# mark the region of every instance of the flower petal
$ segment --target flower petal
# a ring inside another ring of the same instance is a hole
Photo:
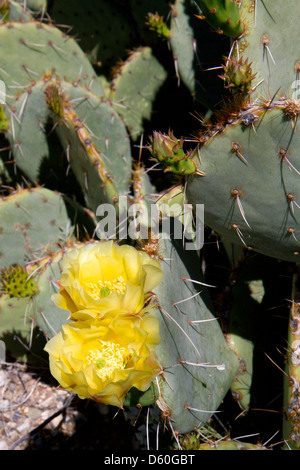
[[[72,319],[83,319],[88,315],[87,310],[91,310],[91,317],[101,317],[107,313],[117,312],[138,314],[143,308],[144,303],[153,289],[162,280],[162,272],[159,261],[151,258],[147,253],[140,251],[129,245],[118,245],[111,241],[106,241],[79,245],[67,252],[63,260],[63,269],[59,283],[61,287],[60,293],[53,295],[53,302],[62,309],[70,311]]]
[[[81,398],[91,398],[99,402],[117,406],[121,406],[129,389],[133,387],[143,391],[147,390],[155,377],[161,370],[156,357],[155,348],[160,340],[158,332],[159,321],[148,313],[142,317],[119,315],[114,318],[106,317],[94,320],[70,322],[63,325],[62,331],[49,340],[44,349],[49,355],[51,373],[55,377],[62,387],[75,393]],[[99,364],[97,357],[102,358]]]

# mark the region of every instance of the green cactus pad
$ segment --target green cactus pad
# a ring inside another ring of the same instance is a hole
[[[194,204],[204,204],[205,223],[223,236],[224,240],[249,247],[261,253],[289,261],[300,261],[299,232],[299,172],[300,162],[298,157],[299,137],[292,114],[289,114],[289,102],[284,100],[273,105],[273,109],[268,111],[268,105],[244,109],[233,123],[224,128],[223,132],[218,133],[213,137],[209,137],[200,150],[199,168],[206,176],[193,176],[188,180],[186,193],[188,202]]]
[[[241,36],[244,31],[244,26],[240,15],[240,11],[239,2],[236,0],[197,0],[196,4],[197,3],[201,9],[206,21],[219,33],[235,38]]]
[[[198,450],[219,450],[223,451],[230,450],[228,451],[239,450],[268,450],[268,448],[264,446],[259,444],[255,444],[234,440],[232,440],[228,439],[221,441],[202,444],[199,446]]]
[[[233,397],[238,403],[243,410],[248,410],[251,403],[251,391],[253,374],[254,352],[258,355],[257,351],[261,348],[263,349],[261,335],[257,334],[257,326],[264,314],[264,309],[262,305],[265,293],[265,285],[270,273],[270,270],[274,270],[276,260],[260,255],[256,254],[253,256],[248,256],[241,261],[234,274],[232,280],[232,298],[229,316],[227,339],[229,345],[237,355],[240,365],[239,370],[231,385],[231,390]]]
[[[14,108],[19,117],[18,121],[12,116],[10,120],[10,128],[7,137],[11,145],[14,158],[18,167],[31,181],[36,182],[40,181],[40,171],[44,160],[48,159],[49,151],[47,139],[44,126],[49,118],[49,110],[46,105],[43,91],[38,83],[23,95],[22,93],[16,102]]]
[[[0,339],[4,342],[7,360],[11,357],[18,361],[29,363],[34,363],[40,366],[42,360],[47,358],[46,354],[42,351],[45,345],[45,337],[38,327],[36,327],[33,316],[33,301],[27,297],[15,298],[5,294],[0,296]]]
[[[288,328],[287,354],[284,381],[283,417],[283,434],[284,444],[283,448],[286,450],[300,450],[300,421],[299,404],[300,382],[300,332],[299,287],[300,273],[298,264],[293,275],[292,297],[290,309]]]
[[[206,107],[211,108],[223,98],[223,88],[222,83],[219,77],[220,72],[219,68],[222,61],[222,57],[227,54],[230,47],[227,40],[220,41],[219,35],[212,31],[206,22],[199,21],[196,17],[198,11],[196,3],[192,0],[176,0],[172,9],[170,24],[170,37],[169,41],[173,57],[174,65],[174,75],[177,79],[178,85],[183,84],[189,91],[194,98]],[[209,48],[204,45],[209,43]]]
[[[191,28],[192,14],[197,12],[197,10],[184,2],[184,0],[177,0],[172,11],[172,15],[170,27],[171,32],[170,43],[175,63],[175,71],[178,77],[178,81],[182,81],[194,96],[196,93],[196,70],[194,69],[194,65],[196,58],[194,47],[196,42],[194,29]]]
[[[147,406],[153,404],[157,399],[159,395],[158,396],[158,391],[156,385],[155,387],[155,382],[152,382],[151,386],[150,387],[146,392],[142,392],[134,387],[130,389],[126,396],[123,404],[125,407],[132,406]]]
[[[112,91],[111,98],[117,111],[123,118],[133,140],[136,140],[143,131],[143,120],[150,120],[151,116],[153,103],[157,93],[167,76],[167,72],[153,54],[151,48],[145,47],[132,52],[127,60],[117,69],[115,77],[112,82]],[[131,79],[134,75],[135,79]]]
[[[64,82],[62,88],[72,106],[72,99],[75,104],[73,109],[65,109],[64,120],[56,119],[58,124],[56,131],[63,146],[69,156],[71,167],[86,196],[88,206],[95,211],[102,202],[113,202],[117,204],[118,196],[128,194],[131,177],[131,155],[130,144],[124,123],[115,110],[111,103],[86,92],[78,87],[74,87]]]
[[[33,181],[39,181],[41,176],[40,172],[45,160],[49,159],[49,146],[45,129],[46,124],[52,119],[55,129],[72,170],[81,186],[89,207],[96,211],[99,204],[121,194],[127,194],[131,175],[131,159],[130,146],[125,125],[109,102],[105,101],[78,85],[62,81],[50,81],[46,78],[36,84],[16,101],[15,107],[17,115],[21,116],[20,123],[16,122],[13,131],[8,135],[18,167]],[[61,90],[67,101],[65,113],[59,96],[48,98],[44,92],[50,90]]]
[[[139,218],[140,228],[145,227],[147,231],[151,224],[151,210],[152,204],[154,204],[157,198],[156,189],[152,184],[150,180],[149,174],[145,170],[145,168],[139,166],[133,170],[133,195],[132,202],[137,205],[138,209],[140,212]]]
[[[162,367],[165,378],[159,377],[159,390],[160,396],[157,403],[162,410],[171,420],[174,430],[180,433],[190,432],[195,427],[202,425],[216,412],[229,388],[238,368],[238,363],[234,354],[228,347],[216,318],[212,315],[207,293],[197,294],[196,287],[189,279],[193,274],[187,271],[181,257],[199,274],[200,262],[198,268],[195,264],[195,254],[191,251],[183,253],[177,251],[170,241],[161,239],[158,252],[162,258],[161,265],[163,272],[163,279],[155,291],[159,305],[156,314],[160,322],[161,343],[157,348],[157,354]]]
[[[39,261],[36,266],[38,269],[35,279],[40,291],[38,293],[34,299],[34,314],[36,323],[46,336],[48,338],[52,337],[61,330],[62,325],[65,324],[68,319],[70,313],[55,306],[51,298],[51,296],[59,291],[59,287],[57,283],[61,275],[61,265],[60,263],[67,249],[63,249],[56,252],[55,255],[47,257]]]
[[[20,190],[7,197],[1,198],[0,203],[0,268],[7,267],[14,263],[22,265],[27,261],[39,256],[43,253],[44,255],[56,248],[56,243],[64,241],[66,227],[70,227],[70,221],[63,198],[59,194],[43,188],[33,188],[35,189]]]
[[[61,261],[68,247],[59,250],[55,253],[40,259],[35,262],[30,263],[27,268],[30,273],[31,278],[36,287],[33,297],[12,297],[8,294],[3,294],[0,298],[0,333],[9,331],[11,332],[15,329],[25,334],[29,332],[32,327],[32,323],[42,332],[44,337],[50,338],[60,331],[62,325],[68,320],[69,312],[55,306],[51,298],[51,296],[59,291],[59,287],[57,283],[61,275]]]
[[[47,0],[26,0],[26,3],[27,8],[36,12],[37,12],[48,9],[47,8]],[[16,0],[24,6],[25,0]]]
[[[245,19],[246,29],[245,35],[237,43],[238,51],[235,47],[233,51],[236,56],[248,57],[248,61],[252,63],[252,69],[256,74],[255,80],[253,80],[253,86],[255,89],[251,95],[252,100],[259,99],[263,96],[266,99],[270,99],[277,93],[282,96],[299,99],[300,95],[299,79],[300,57],[297,42],[293,38],[297,38],[298,30],[298,24],[295,18],[299,11],[299,4],[297,0],[292,0],[283,3],[279,0],[274,0],[270,2],[257,1],[254,8],[252,0],[244,0],[242,3],[241,14]]]
[[[39,22],[31,21],[23,23],[9,22],[0,25],[0,53],[1,59],[0,78],[6,84],[6,105],[14,106],[15,97],[26,91],[34,83],[44,77],[60,77],[88,88],[99,96],[103,96],[103,89],[99,81],[95,79],[95,73],[90,63],[76,42],[56,28]],[[8,107],[12,119],[17,122],[19,116],[14,114],[14,110]]]
[[[5,332],[19,331],[22,337],[23,336],[27,335],[30,330],[30,317],[32,305],[32,301],[27,297],[11,298],[8,294],[0,295],[0,333],[1,337]]]

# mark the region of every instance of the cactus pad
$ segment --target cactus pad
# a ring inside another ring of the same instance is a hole
[[[238,0],[197,0],[197,3],[200,7],[204,16],[205,20],[220,34],[224,34],[234,38],[238,37],[242,35],[244,31],[244,27],[243,22],[240,15],[240,8]]]
[[[299,161],[297,151],[299,147],[299,137],[292,120],[287,114],[288,101],[271,104],[271,111],[267,102],[263,107],[251,107],[241,112],[235,122],[213,137],[208,137],[205,145],[200,148],[199,168],[206,176],[192,176],[187,185],[187,198],[190,203],[204,204],[205,216],[205,223],[222,235],[228,241],[246,246],[267,255],[291,261],[300,261],[299,242],[299,215],[298,211],[299,187]]]
[[[161,344],[157,348],[157,355],[162,366],[165,379],[160,376],[158,389],[160,394],[158,405],[162,410],[167,412],[175,430],[181,433],[188,432],[206,422],[217,410],[229,388],[238,366],[234,353],[228,348],[218,323],[210,310],[207,294],[198,294],[190,280],[190,275],[175,248],[169,240],[160,240],[158,252],[163,259],[161,265],[164,274],[161,283],[155,290],[158,304],[157,313],[160,323]],[[195,255],[190,251],[191,255],[195,263]]]
[[[59,194],[43,188],[34,188],[27,190],[20,190],[0,200],[0,267],[7,267],[15,263],[22,265],[27,261],[38,257],[43,254],[50,252],[57,247],[56,243],[64,241],[64,234],[66,227],[70,225],[70,221],[63,198]]]

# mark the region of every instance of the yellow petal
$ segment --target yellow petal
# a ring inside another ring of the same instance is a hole
[[[53,300],[57,306],[70,312],[72,319],[83,319],[89,316],[87,311],[91,311],[90,316],[102,318],[104,314],[115,312],[127,314],[138,314],[142,309],[151,292],[162,279],[162,272],[159,261],[153,259],[146,253],[128,245],[118,245],[112,241],[96,242],[80,245],[67,252],[63,260],[63,270],[60,280],[61,292],[54,295]]]
[[[155,349],[160,339],[157,330],[158,323],[156,319],[145,313],[142,319],[137,316],[132,316],[119,315],[113,318],[106,317],[94,320],[70,322],[64,325],[62,331],[49,340],[45,348],[49,355],[50,369],[52,374],[62,387],[75,393],[81,398],[91,398],[99,402],[121,406],[129,389],[134,387],[144,391],[148,388],[155,377],[161,370],[156,358]]]

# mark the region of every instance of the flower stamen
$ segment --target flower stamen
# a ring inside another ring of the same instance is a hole
[[[120,276],[112,281],[98,280],[97,283],[89,283],[87,287],[88,287],[88,294],[96,300],[103,299],[101,298],[107,297],[113,290],[119,294],[124,294],[126,287],[126,283],[123,277]]]
[[[125,348],[120,346],[119,344],[109,342],[101,341],[101,344],[99,348],[91,349],[86,357],[87,364],[94,364],[96,368],[97,375],[102,379],[109,379],[112,377],[114,370],[122,370],[125,368],[128,361],[128,358],[125,352]]]

